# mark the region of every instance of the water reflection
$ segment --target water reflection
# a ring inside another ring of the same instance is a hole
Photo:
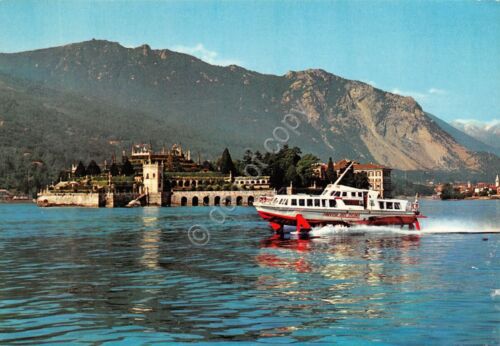
[[[366,284],[373,285],[380,283],[400,283],[415,279],[412,275],[405,273],[405,266],[418,264],[418,258],[412,255],[412,251],[419,247],[421,237],[414,235],[401,236],[371,235],[366,234],[354,235],[335,235],[316,237],[309,239],[285,238],[279,235],[273,235],[260,242],[261,251],[256,257],[256,262],[262,267],[271,267],[303,273],[310,272],[318,273],[328,279],[346,280],[354,278],[362,279]],[[404,273],[394,273],[394,262],[401,265],[396,267]],[[391,270],[385,268],[388,263]]]
[[[419,280],[419,274],[412,272],[411,266],[418,264],[418,260],[414,254],[420,246],[419,236],[394,236],[361,234],[351,235],[330,235],[308,239],[286,238],[275,234],[260,242],[260,251],[255,258],[256,262],[260,267],[274,269],[273,275],[261,275],[257,282],[257,289],[273,293],[276,297],[280,296],[288,299],[287,309],[300,311],[306,315],[311,313],[311,309],[318,310],[318,304],[341,316],[371,319],[384,317],[388,296],[386,286],[405,285]],[[325,309],[319,309],[323,314]],[[301,326],[289,326],[295,328]]]
[[[492,328],[493,312],[491,289],[496,283],[495,269],[493,251],[498,238],[485,242],[478,238],[462,239],[463,235],[413,237],[377,234],[331,234],[308,240],[266,236],[267,227],[247,208],[236,209],[237,214],[222,225],[211,224],[206,208],[164,208],[83,210],[77,209],[45,210],[43,215],[30,208],[13,218],[14,212],[6,213],[7,223],[0,223],[0,243],[4,245],[0,257],[0,344],[7,344],[15,340],[33,344],[73,344],[77,342],[95,344],[112,341],[135,344],[139,340],[145,343],[235,341],[297,342],[349,343],[362,344],[378,338],[389,343],[402,344],[410,333],[418,344],[424,343],[431,324],[460,325],[461,329]],[[186,235],[186,230],[193,222],[210,225],[211,242],[203,247],[194,247]],[[482,339],[453,339],[454,343],[491,343],[492,337]],[[452,289],[455,294],[452,299],[439,299]],[[454,320],[458,308],[469,313]],[[398,339],[392,336],[403,328],[402,337]],[[473,265],[482,270],[465,270]],[[350,338],[337,340],[340,335]]]
[[[161,229],[157,229],[153,230],[144,230],[142,233],[142,237],[140,242],[138,246],[144,250],[143,254],[139,260],[140,263],[145,267],[151,269],[156,269],[160,268],[159,263],[159,259],[160,255],[159,253],[160,243]]]

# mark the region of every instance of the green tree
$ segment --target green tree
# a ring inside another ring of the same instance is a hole
[[[87,175],[96,176],[100,174],[101,173],[101,169],[100,168],[95,161],[96,160],[91,160],[86,170]]]
[[[454,188],[452,184],[447,183],[443,185],[441,193],[441,196],[440,196],[442,200],[453,199],[463,199],[464,195],[459,192],[459,190]]]
[[[229,174],[230,172],[234,175],[236,174],[236,170],[230,154],[228,149],[226,148],[225,148],[222,154],[221,160],[220,163],[220,171],[224,174]]]
[[[270,175],[270,183],[272,187],[279,188],[288,185],[290,180],[285,179],[285,175],[292,165],[294,170],[300,158],[301,150],[297,147],[290,148],[286,145],[277,153],[266,153],[265,157],[259,162],[256,161],[256,165],[260,166],[264,165],[263,174]],[[300,180],[297,183],[298,186],[300,184]]]
[[[251,150],[247,149],[245,152],[241,162],[244,165],[248,165],[253,163],[253,152]]]
[[[360,173],[355,173],[354,178],[354,187],[361,189],[369,189],[370,187],[370,185],[367,173],[365,172],[358,172]]]
[[[68,181],[69,179],[69,175],[67,171],[65,170],[61,170],[59,173],[58,177],[58,181]]]
[[[131,176],[135,174],[135,171],[132,165],[128,159],[127,157],[124,162],[122,168],[122,174],[126,176]]]
[[[82,177],[86,175],[86,170],[84,165],[82,161],[79,161],[79,162],[74,173],[75,176],[78,177]]]
[[[305,154],[297,163],[296,170],[301,180],[302,186],[306,187],[311,185],[315,178],[314,173],[314,165],[319,162],[319,158],[311,154]]]
[[[333,183],[337,180],[337,176],[336,172],[334,168],[334,164],[332,158],[330,157],[328,161],[326,172],[326,179],[328,183]]]
[[[341,175],[345,172],[345,174],[341,180],[340,180],[339,184],[347,186],[355,187],[355,179],[354,168],[353,166],[349,168],[350,162],[349,162],[347,166],[340,171],[340,175]],[[346,172],[346,169],[347,170],[349,171]]]
[[[289,185],[291,182],[295,186],[299,185],[300,181],[300,178],[295,167],[296,166],[290,165],[287,169],[285,174],[284,177],[284,181],[283,181],[285,185]]]
[[[210,171],[214,171],[214,167],[213,167],[212,163],[206,160],[204,162],[203,160],[202,166],[203,170]]]
[[[114,161],[110,167],[110,174],[113,176],[118,176],[120,174],[119,169],[116,163]]]

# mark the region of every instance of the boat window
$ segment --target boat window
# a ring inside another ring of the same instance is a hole
[[[389,209],[393,209],[393,202],[386,202],[386,208]]]
[[[330,196],[334,196],[336,193],[336,191],[332,191],[330,194]]]
[[[320,207],[320,199],[315,199],[314,202],[314,206],[316,207]]]
[[[297,200],[295,199],[291,199],[291,204],[292,206],[296,206],[297,204]]]
[[[336,206],[336,200],[334,199],[330,199],[329,202],[329,207],[333,208],[334,207]]]
[[[395,202],[394,205],[394,209],[401,209],[401,206],[399,202]]]
[[[351,197],[356,197],[356,192],[351,192]]]
[[[326,206],[327,202],[326,204],[327,200],[323,199],[322,202],[322,207],[326,207]]]
[[[358,192],[358,197],[363,197],[363,193],[362,192]]]
[[[375,205],[375,204],[373,200],[370,200],[370,206],[374,207]]]
[[[304,206],[305,205],[305,201],[306,200],[302,199],[297,200],[299,201],[299,206]]]
[[[307,199],[307,206],[313,206],[313,200],[311,199]]]
[[[384,209],[384,202],[379,201],[379,207],[380,209]]]
[[[345,192],[342,192],[342,196],[346,197],[347,196],[347,192],[343,191]]]

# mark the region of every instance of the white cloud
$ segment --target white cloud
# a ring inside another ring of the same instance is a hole
[[[374,87],[378,84],[374,81],[365,79],[362,79],[361,82],[368,84]]]
[[[404,96],[410,96],[414,98],[416,100],[420,102],[428,100],[433,97],[434,97],[440,96],[448,94],[446,90],[433,87],[432,87],[425,91],[418,91],[406,90],[402,90],[398,88],[395,88],[391,90],[392,93]]]
[[[237,65],[241,65],[240,61],[232,59],[222,59],[218,56],[218,52],[211,50],[207,49],[203,44],[199,43],[191,47],[182,45],[174,46],[172,50],[183,53],[195,56],[208,63],[215,65],[225,66],[234,64]]]
[[[426,93],[418,92],[416,91],[402,90],[398,88],[395,88],[391,90],[392,93],[397,94],[403,96],[410,96],[419,101],[425,100],[428,96]]]
[[[429,89],[428,88],[428,93],[430,94],[443,95],[447,93],[446,90],[437,88],[433,88],[433,87]]]

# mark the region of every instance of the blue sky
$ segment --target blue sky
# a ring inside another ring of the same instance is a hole
[[[168,48],[193,54],[210,62],[223,65],[233,63],[264,73],[283,74],[290,70],[321,68],[346,78],[364,81],[385,90],[412,96],[428,111],[446,120],[469,119],[490,122],[500,119],[500,2],[492,1],[244,1],[48,1],[0,0],[0,52],[13,52],[59,45],[96,38],[117,41],[126,46],[136,46],[147,43],[154,48]]]

